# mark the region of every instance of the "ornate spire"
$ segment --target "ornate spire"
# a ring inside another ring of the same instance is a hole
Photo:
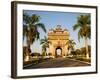
[[[55,29],[55,30],[59,30],[57,31],[62,30],[61,25],[57,25]]]

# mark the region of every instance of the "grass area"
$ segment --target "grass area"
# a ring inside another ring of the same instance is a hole
[[[39,58],[35,58],[31,60],[26,62],[23,62],[23,65],[27,65],[33,63],[35,64],[39,62],[37,61],[41,60]]]
[[[81,58],[76,58],[76,60],[84,61],[87,62],[91,63],[91,59]]]
[[[31,61],[23,62],[23,66],[25,66],[31,64],[37,64],[48,60],[49,59],[51,58],[32,58],[34,59],[29,60]]]
[[[85,57],[81,57],[76,56],[72,57],[68,57],[66,58],[74,59],[87,62],[91,63],[91,59],[86,59]]]

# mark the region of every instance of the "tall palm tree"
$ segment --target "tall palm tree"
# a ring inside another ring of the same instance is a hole
[[[70,55],[70,52],[74,50],[76,48],[74,48],[76,44],[74,41],[75,40],[68,40],[68,42],[66,43],[68,46],[68,51]]]
[[[91,22],[90,19],[90,15],[80,15],[77,19],[77,23],[73,26],[73,30],[79,29],[78,34],[78,39],[80,42],[80,38],[84,38],[85,42],[86,52],[86,57],[88,60],[89,56],[88,47],[88,42],[87,44],[88,37],[90,40],[91,36],[91,31],[90,26]]]
[[[45,32],[46,32],[45,25],[44,24],[39,22],[40,20],[40,16],[39,16],[35,14],[34,14],[30,16],[25,13],[23,15],[23,37],[24,35],[23,40],[25,36],[27,39],[27,46],[29,50],[30,48],[30,44],[31,46],[36,39],[38,40],[40,36],[40,34],[38,30],[38,28],[40,28]],[[27,56],[29,56],[29,53],[27,53]]]
[[[48,46],[49,48],[49,43],[51,42],[49,42],[47,37],[45,35],[43,40],[42,38],[40,41],[41,46],[42,44],[42,49],[43,53],[46,53],[43,55],[46,55],[47,49]]]

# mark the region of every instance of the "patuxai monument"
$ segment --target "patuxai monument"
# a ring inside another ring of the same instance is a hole
[[[21,28],[23,33],[22,38],[22,44],[20,43],[18,43],[20,47],[18,49],[18,55],[20,55],[18,60],[18,63],[20,58],[20,63],[23,62],[21,68],[21,69],[25,70],[26,69],[40,69],[40,72],[42,72],[44,74],[49,70],[50,74],[46,74],[49,75],[56,74],[57,69],[55,69],[56,68],[65,68],[60,71],[59,70],[58,74],[67,72],[68,73],[77,73],[76,71],[78,67],[83,69],[87,68],[83,66],[87,66],[88,69],[92,67],[91,64],[96,65],[94,64],[92,59],[93,57],[95,63],[96,58],[95,58],[96,51],[95,53],[96,47],[93,51],[92,49],[93,45],[96,46],[94,42],[92,46],[91,43],[91,17],[90,13],[69,12],[66,11],[62,12],[49,10],[47,11],[26,10],[23,10],[23,27]],[[21,52],[21,50],[23,54],[20,54],[19,51]],[[20,44],[23,46],[22,48],[20,45]],[[55,68],[54,69],[50,69],[50,68]],[[43,70],[47,69],[46,70],[46,71]],[[65,69],[66,67],[66,71]],[[86,72],[88,72],[87,70]],[[43,74],[41,73],[41,75]],[[94,54],[91,54],[92,53]],[[24,60],[21,60],[22,59]],[[94,71],[94,68],[93,69]],[[80,69],[79,70],[80,72]],[[71,72],[68,72],[69,71]],[[40,75],[40,73],[39,74]]]
[[[67,29],[63,29],[62,30],[61,25],[57,25],[54,29],[50,29],[48,33],[48,41],[50,42],[49,47],[49,52],[53,58],[55,58],[59,56],[61,57],[65,57],[68,53],[68,43],[67,45],[69,38],[69,33]],[[57,52],[58,48],[60,50],[60,54],[58,56]]]

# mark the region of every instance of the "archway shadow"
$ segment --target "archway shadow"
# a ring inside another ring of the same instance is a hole
[[[62,49],[59,45],[55,50],[55,56],[56,58],[61,57],[62,57]]]

